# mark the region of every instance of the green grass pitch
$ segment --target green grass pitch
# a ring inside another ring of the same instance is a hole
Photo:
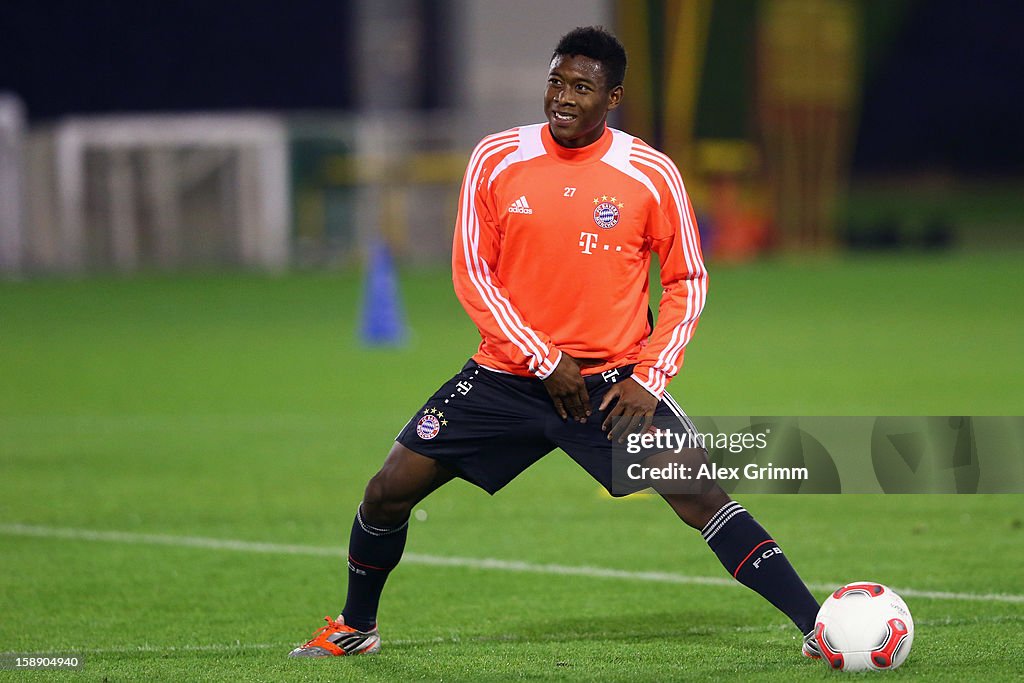
[[[456,481],[424,502],[411,528],[407,560],[392,576],[379,614],[385,649],[376,657],[295,662],[284,655],[343,604],[343,548],[360,492],[410,413],[475,349],[476,333],[454,299],[446,273],[409,273],[401,281],[414,338],[403,350],[364,350],[355,337],[360,282],[354,274],[210,275],[0,283],[0,652],[79,653],[86,658],[82,672],[0,672],[8,680],[401,680],[826,680],[837,675],[799,656],[795,628],[748,589],[720,581],[727,576],[697,534],[675,521],[666,505],[649,495],[611,501],[569,459],[555,452],[494,498]],[[707,311],[672,392],[694,415],[1022,414],[1020,256],[1010,254],[776,262],[738,268],[712,267]],[[1021,496],[806,496],[748,496],[740,500],[768,527],[820,599],[834,585],[867,578],[904,589],[918,626],[914,650],[905,667],[887,676],[904,680],[1006,680],[1023,676],[1024,510]]]

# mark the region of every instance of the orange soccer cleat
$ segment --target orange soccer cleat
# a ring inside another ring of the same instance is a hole
[[[288,655],[292,657],[316,657],[343,656],[363,654],[374,654],[380,651],[381,645],[381,639],[376,626],[370,631],[359,631],[344,624],[343,616],[339,616],[336,620],[326,616],[327,625],[316,631],[311,639],[301,646],[294,649]]]

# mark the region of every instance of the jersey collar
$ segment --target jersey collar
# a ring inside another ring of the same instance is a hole
[[[541,134],[543,145],[548,155],[564,162],[576,164],[587,163],[600,160],[611,147],[613,135],[610,128],[606,126],[601,136],[594,142],[584,147],[578,148],[567,148],[559,144],[552,136],[548,125],[544,125]]]

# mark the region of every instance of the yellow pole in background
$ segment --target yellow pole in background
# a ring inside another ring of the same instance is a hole
[[[694,141],[697,106],[712,10],[712,0],[667,0],[665,21],[666,37],[665,91],[663,129],[663,150],[672,157],[685,174],[692,174],[696,167],[696,157]]]
[[[627,51],[628,59],[627,77],[625,86],[626,94],[621,109],[621,113],[623,120],[622,127],[630,133],[650,143],[654,144],[655,120],[656,113],[653,106],[653,88],[659,86],[652,81],[652,57],[649,42],[650,19],[648,11],[648,3],[644,0],[618,0],[616,7],[616,32]]]
[[[768,184],[771,189],[776,227],[783,247],[801,250],[818,250],[833,247],[837,240],[835,223],[838,200],[847,183],[858,80],[859,13],[851,0],[762,0],[758,35],[758,119]]]

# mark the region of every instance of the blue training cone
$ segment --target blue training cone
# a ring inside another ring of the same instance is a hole
[[[375,239],[370,248],[365,274],[360,325],[360,335],[362,342],[370,346],[393,346],[403,344],[407,337],[407,327],[398,289],[396,273],[388,246],[382,239]]]

